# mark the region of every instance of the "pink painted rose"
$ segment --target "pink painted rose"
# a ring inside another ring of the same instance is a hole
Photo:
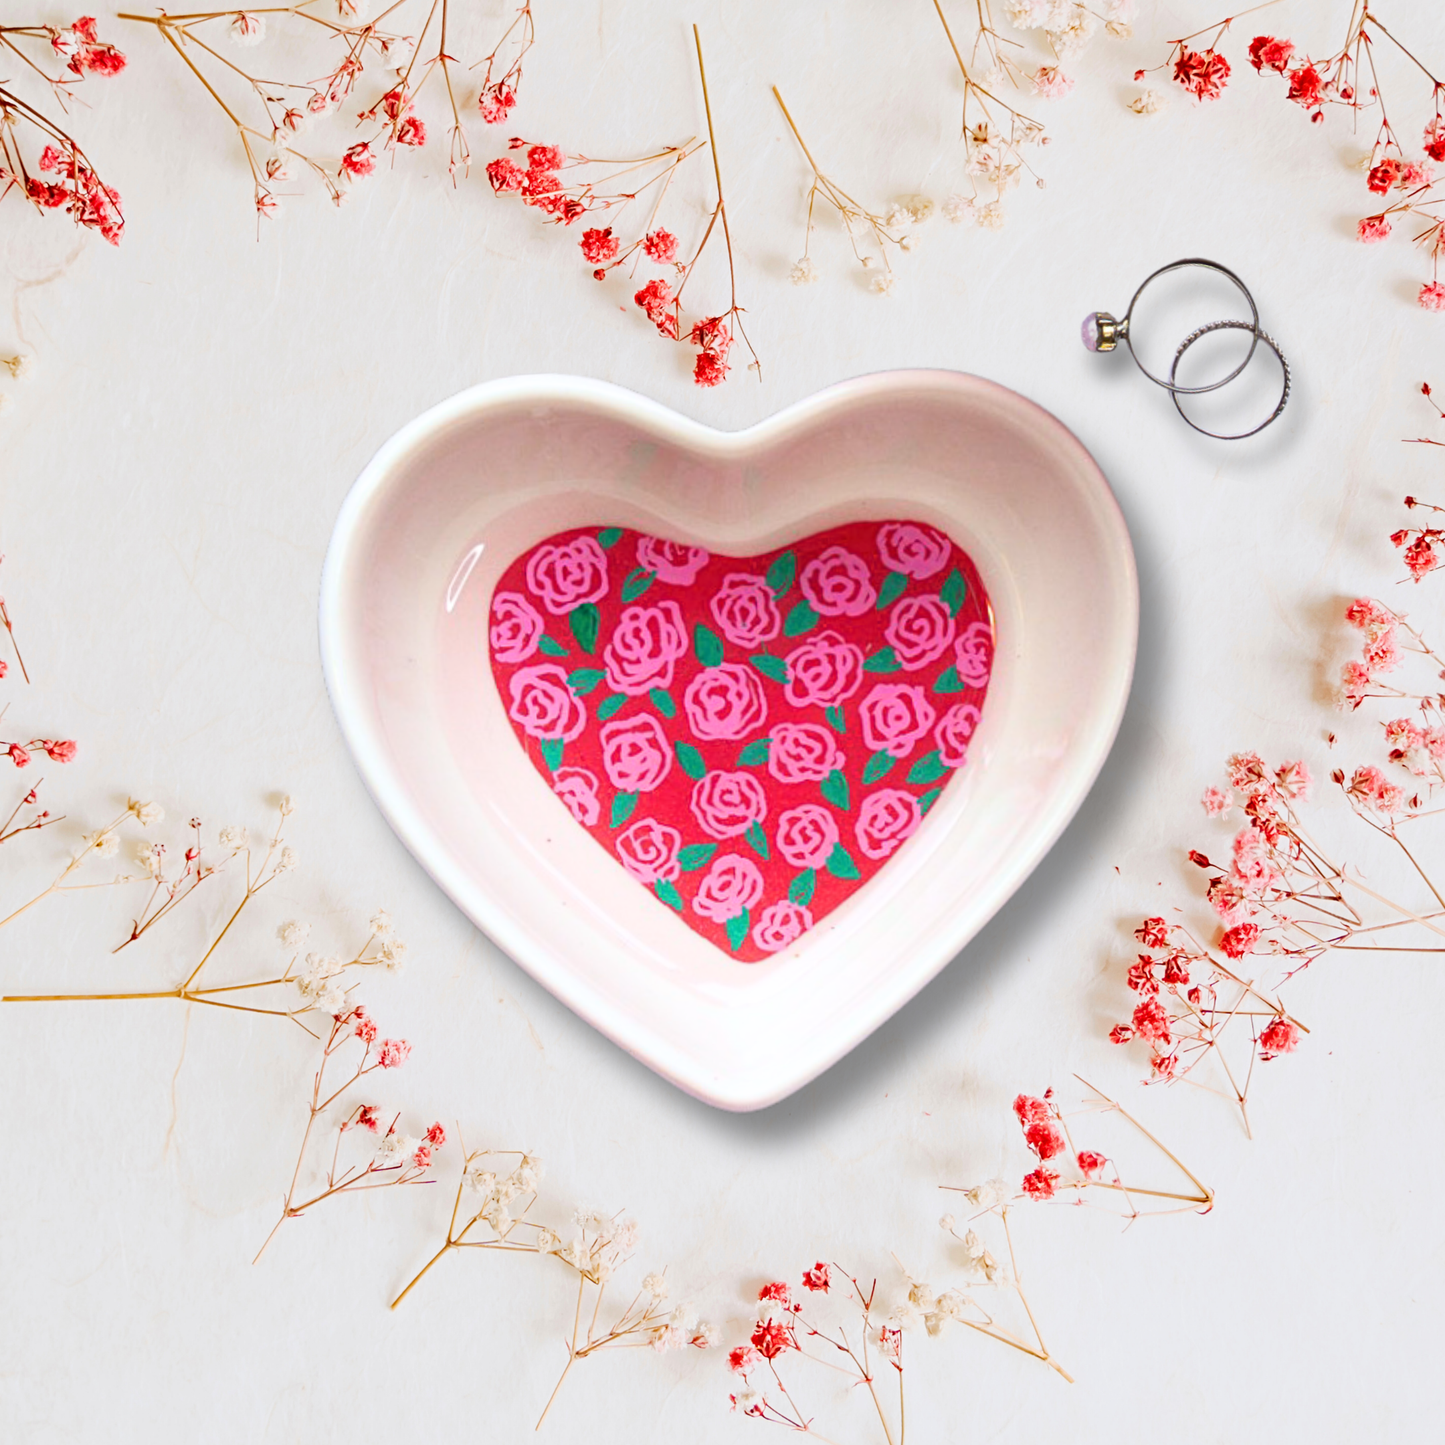
[[[771,728],[767,770],[773,778],[784,784],[822,781],[833,771],[844,766],[845,758],[832,730],[819,724],[801,723],[780,723]]]
[[[625,607],[602,655],[608,686],[615,692],[633,696],[644,695],[654,688],[668,688],[672,683],[676,661],[686,653],[688,645],[686,628],[678,603],[670,600],[654,605]]]
[[[876,860],[889,857],[919,826],[922,815],[917,799],[910,793],[896,789],[882,789],[865,796],[855,823],[855,835],[860,849],[866,857]]]
[[[873,752],[885,752],[896,759],[906,757],[916,743],[934,724],[937,714],[922,688],[916,685],[883,683],[874,686],[860,705],[860,715],[865,745]]]
[[[527,734],[538,739],[571,741],[581,734],[588,720],[585,706],[569,684],[565,670],[554,664],[543,664],[521,669],[512,675],[509,682],[511,701],[508,714]]]
[[[714,667],[701,669],[689,684],[684,695],[684,706],[692,733],[703,740],[742,738],[760,729],[767,717],[767,703],[759,677],[752,668],[738,664],[725,663]]]
[[[773,590],[762,578],[750,574],[734,573],[725,577],[710,603],[712,615],[724,637],[737,647],[752,650],[775,638],[781,630],[781,620]]]
[[[988,682],[991,673],[994,644],[993,634],[989,622],[978,620],[971,624],[957,640],[955,646],[956,670],[961,681],[967,686],[982,687]]]
[[[680,873],[678,855],[681,844],[680,831],[649,817],[636,820],[618,836],[615,846],[618,857],[629,874],[646,886],[660,881],[674,881]]]
[[[826,708],[840,706],[857,692],[862,683],[864,655],[861,648],[832,631],[822,631],[786,655],[788,677],[785,692],[788,701],[796,707],[815,706]]]
[[[509,591],[495,593],[492,603],[489,638],[493,659],[508,665],[524,662],[535,653],[544,628],[544,620],[522,594]]]
[[[860,616],[873,608],[878,595],[871,581],[867,564],[859,556],[836,544],[826,549],[803,568],[799,581],[800,590],[816,612],[823,616]]]
[[[600,804],[598,796],[599,780],[590,769],[569,766],[559,768],[553,776],[552,784],[554,792],[562,799],[576,821],[588,828],[597,822],[600,814]]]
[[[637,564],[653,573],[660,582],[684,586],[691,585],[710,559],[710,554],[704,549],[644,535],[639,537],[637,545]]]
[[[764,909],[752,931],[752,940],[757,947],[765,952],[775,953],[785,949],[813,927],[813,918],[808,910],[788,900],[780,900]]]
[[[541,546],[529,558],[525,573],[527,586],[553,615],[564,615],[580,604],[599,601],[608,591],[608,567],[606,554],[595,537],[583,535],[566,542]]]
[[[673,766],[673,752],[666,735],[657,718],[649,712],[628,718],[612,720],[602,726],[599,734],[602,750],[604,768],[613,787],[623,793],[651,792],[664,781]]]
[[[691,808],[703,830],[713,838],[724,839],[743,835],[753,823],[766,819],[768,807],[765,791],[755,776],[743,771],[712,771],[696,782],[691,795]]]
[[[778,820],[776,842],[780,855],[790,866],[801,869],[816,869],[825,866],[839,840],[838,826],[833,815],[828,809],[816,804],[804,804],[781,813]]]
[[[967,757],[968,743],[980,719],[980,709],[972,704],[955,704],[944,713],[935,730],[934,739],[942,762],[946,767],[955,768],[962,766]]]
[[[902,598],[890,609],[884,629],[886,641],[891,645],[902,668],[911,671],[924,667],[942,657],[954,640],[956,625],[953,615],[939,597],[933,594]]]
[[[693,900],[693,911],[712,921],[723,924],[751,909],[761,899],[764,889],[763,875],[751,858],[735,854],[724,854],[715,858],[704,875]]]
[[[948,538],[933,528],[906,522],[889,522],[880,527],[877,539],[877,546],[881,558],[890,571],[906,575],[916,580],[932,577],[948,563],[953,548]]]

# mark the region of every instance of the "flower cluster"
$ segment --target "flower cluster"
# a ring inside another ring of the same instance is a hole
[[[1445,252],[1445,218],[1438,213],[1445,198],[1436,196],[1433,163],[1445,160],[1445,87],[1363,0],[1354,0],[1343,45],[1327,58],[1317,60],[1301,54],[1292,39],[1265,34],[1254,36],[1247,48],[1247,61],[1259,75],[1276,77],[1285,84],[1285,99],[1307,111],[1311,123],[1324,123],[1326,106],[1342,106],[1356,122],[1361,112],[1379,108],[1378,126],[1371,148],[1361,165],[1369,194],[1395,199],[1358,221],[1357,236],[1366,245],[1387,240],[1398,220],[1413,215],[1418,225],[1412,239],[1431,260],[1431,277],[1417,291],[1418,304],[1430,311],[1445,311],[1445,284],[1439,277],[1440,258]],[[1162,67],[1171,68],[1174,80],[1200,100],[1218,98],[1228,83],[1232,66],[1217,48],[1234,21],[1232,16],[1174,43]],[[1389,116],[1382,86],[1381,51],[1403,59],[1410,74],[1422,74],[1429,83],[1427,101],[1430,108],[1417,146],[1407,146]],[[1141,95],[1131,107],[1143,114],[1158,108]],[[1212,38],[1203,49],[1191,49],[1189,43],[1208,33]],[[1139,81],[1149,72],[1140,69],[1134,76]]]
[[[476,63],[485,69],[479,92],[469,101],[467,83],[452,49],[459,20],[451,0],[397,0],[373,20],[364,19],[364,6],[341,0],[334,20],[307,3],[264,9],[122,17],[151,26],[222,110],[240,142],[252,179],[257,218],[272,217],[280,210],[283,185],[309,173],[338,206],[346,200],[349,188],[375,173],[379,159],[422,150],[429,142],[429,126],[422,113],[422,101],[434,91],[446,106],[447,173],[454,183],[471,168],[464,112],[474,107],[486,123],[501,123],[516,104],[523,58],[535,39],[529,3],[523,5],[491,52]],[[283,21],[296,54],[294,80],[273,79],[280,62],[269,63],[265,79],[248,71],[221,47],[249,49],[281,37],[268,28],[268,19],[278,32]],[[335,160],[308,144],[331,117],[345,120],[347,109],[363,101],[350,118],[353,139],[340,139]]]
[[[742,1382],[729,1393],[731,1408],[746,1417],[811,1435],[813,1422],[784,1378],[784,1371],[804,1360],[843,1372],[853,1386],[865,1389],[885,1442],[901,1441],[904,1416],[904,1364],[901,1320],[893,1316],[879,1318],[876,1279],[867,1288],[837,1265],[819,1261],[801,1273],[801,1286],[808,1298],[795,1297],[787,1281],[773,1280],[758,1291],[755,1322],[746,1342],[733,1348],[728,1355],[729,1368]],[[852,1324],[822,1320],[815,1311],[832,1301],[856,1321]],[[885,1406],[882,1387],[889,1378],[897,1385],[896,1411]],[[895,1435],[892,1421],[896,1417],[899,1434]]]
[[[58,123],[19,94],[8,81],[0,85],[0,199],[13,191],[42,211],[63,211],[78,225],[97,231],[111,244],[118,244],[125,228],[118,192],[104,184],[76,140]],[[76,83],[88,76],[113,77],[125,67],[125,57],[114,45],[100,40],[94,17],[80,17],[67,30],[48,25],[0,25],[0,56],[14,55],[22,74],[45,85],[63,107]],[[28,140],[41,146],[32,160],[27,160]],[[50,67],[63,61],[58,73]]]

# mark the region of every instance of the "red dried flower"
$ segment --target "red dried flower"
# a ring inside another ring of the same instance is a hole
[[[678,242],[676,237],[664,229],[659,229],[646,235],[643,242],[644,253],[651,259],[661,264],[670,263],[675,260]]]
[[[1041,1167],[1024,1176],[1022,1183],[1023,1191],[1031,1200],[1043,1200],[1054,1197],[1060,1176],[1054,1171]]]
[[[375,167],[375,159],[367,142],[359,142],[348,149],[342,157],[341,166],[343,173],[358,178],[371,174]]]
[[[1394,157],[1386,157],[1370,170],[1367,177],[1367,186],[1370,191],[1377,194],[1385,194],[1400,181],[1404,168],[1402,162]]]
[[[560,169],[566,162],[566,154],[555,146],[545,145],[534,145],[528,149],[528,168],[532,171],[554,171]]]
[[[1148,948],[1164,948],[1168,947],[1169,927],[1163,917],[1150,917],[1145,919],[1139,928],[1135,930],[1134,937]]]
[[[612,260],[618,255],[619,243],[610,226],[602,229],[594,228],[585,231],[579,244],[585,258],[589,263],[596,265]]]
[[[804,1272],[802,1279],[802,1285],[811,1291],[828,1291],[830,1283],[830,1271],[827,1263],[819,1261],[810,1269]]]
[[[495,193],[520,190],[527,173],[508,158],[502,157],[489,162],[485,168],[488,179]]]
[[[1107,1157],[1097,1152],[1085,1150],[1078,1153],[1076,1157],[1076,1162],[1081,1172],[1087,1176],[1092,1177],[1101,1171],[1108,1162]]]
[[[1159,983],[1153,972],[1154,961],[1149,955],[1139,955],[1136,962],[1130,966],[1126,978],[1127,985],[1132,991],[1151,996],[1158,993]]]
[[[1260,35],[1253,40],[1248,49],[1250,61],[1256,70],[1262,73],[1263,69],[1268,68],[1282,74],[1286,68],[1295,48],[1293,41]]]
[[[1309,109],[1316,109],[1324,103],[1323,79],[1312,63],[1308,64],[1291,71],[1287,99]]]
[[[1294,1023],[1282,1016],[1272,1021],[1260,1034],[1259,1043],[1263,1058],[1268,1059],[1296,1050],[1300,1040],[1300,1030]]]
[[[1161,1045],[1168,1045],[1172,1039],[1169,1020],[1165,1010],[1156,999],[1149,999],[1139,1003],[1132,1016],[1134,1030],[1147,1041]]]
[[[1239,959],[1252,950],[1260,937],[1259,926],[1251,922],[1244,922],[1228,930],[1221,939],[1221,946],[1226,955],[1232,959]]]
[[[763,1358],[772,1360],[789,1348],[795,1348],[791,1333],[785,1325],[774,1321],[767,1321],[758,1325],[751,1337],[751,1343]]]
[[[1211,48],[1205,52],[1192,51],[1182,46],[1174,67],[1173,79],[1200,100],[1213,99],[1219,97],[1227,82],[1231,68],[1226,58]]]
[[[696,384],[707,387],[720,385],[726,379],[729,369],[721,355],[713,352],[705,351],[699,353],[696,359],[693,376]]]
[[[1110,1042],[1116,1044],[1123,1044],[1129,1042],[1133,1037],[1134,1031],[1131,1025],[1121,1024],[1113,1027],[1110,1032],[1109,1037]]]

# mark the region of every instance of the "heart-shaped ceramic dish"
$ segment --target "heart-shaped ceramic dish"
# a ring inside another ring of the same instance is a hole
[[[1137,638],[1137,582],[1127,529],[1102,474],[1076,439],[1053,417],[1011,391],[967,375],[933,371],[880,374],[835,386],[740,434],[715,432],[623,389],[578,377],[526,377],[477,386],[426,413],[389,440],[361,475],[340,513],[321,581],[321,652],[334,709],[366,783],[402,840],[465,913],[574,1011],[676,1085],[720,1108],[755,1109],[785,1097],[835,1062],[925,985],[1010,897],[1071,819],[1104,762],[1127,701]],[[581,826],[523,752],[492,674],[487,641],[492,592],[510,565],[544,539],[575,527],[624,528],[742,559],[838,527],[902,517],[942,531],[974,562],[991,605],[997,644],[986,709],[959,770],[897,857],[793,947],[761,962],[740,965],[632,880]]]

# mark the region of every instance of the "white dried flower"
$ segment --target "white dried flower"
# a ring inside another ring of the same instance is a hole
[[[966,1254],[970,1260],[977,1260],[982,1258],[986,1252],[984,1245],[977,1233],[970,1228],[965,1235],[962,1242]]]
[[[371,932],[380,937],[384,937],[392,933],[393,925],[390,915],[384,910],[378,910],[370,920],[369,924]]]
[[[638,1232],[638,1226],[635,1219],[627,1217],[610,1225],[609,1241],[619,1254],[628,1254],[635,1248]]]
[[[732,1409],[741,1410],[746,1413],[756,1406],[760,1398],[759,1393],[749,1388],[735,1393],[732,1397]]]
[[[718,1327],[707,1321],[699,1321],[694,1329],[692,1343],[701,1348],[715,1348],[720,1344],[721,1334]]]
[[[370,8],[370,0],[336,0],[338,16],[344,21],[365,21]]]
[[[561,1242],[560,1237],[554,1231],[547,1227],[543,1227],[538,1230],[535,1242],[535,1247],[539,1253],[549,1253],[557,1249]]]
[[[514,1171],[512,1177],[516,1182],[520,1191],[535,1192],[543,1171],[542,1161],[533,1156],[523,1154],[520,1162]]]
[[[895,277],[893,272],[889,270],[875,275],[870,279],[870,288],[874,293],[882,295],[889,295],[893,293],[895,288]]]
[[[910,1280],[910,1286],[908,1296],[908,1301],[910,1305],[918,1307],[930,1304],[934,1296],[930,1286],[926,1283]]]
[[[810,257],[805,255],[796,261],[789,274],[793,285],[805,285],[815,283],[819,278],[819,272]]]
[[[478,1193],[490,1196],[497,1180],[495,1172],[485,1167],[484,1159],[479,1157],[468,1163],[464,1171],[464,1181],[467,1187]]]
[[[1149,115],[1156,114],[1164,108],[1166,103],[1164,96],[1159,92],[1151,88],[1147,88],[1127,105],[1130,110],[1139,115]]]
[[[293,870],[298,864],[299,860],[295,850],[288,846],[283,846],[273,866],[273,873],[278,874]]]
[[[134,862],[150,877],[158,879],[162,875],[164,856],[164,844],[150,844],[140,841],[135,844],[133,851]]]
[[[0,358],[0,365],[6,368],[14,379],[23,380],[32,374],[34,369],[33,357],[25,352],[6,358]]]
[[[278,802],[278,809],[281,817],[289,817],[294,810],[294,806],[290,795],[281,795]]]
[[[877,265],[877,259],[871,255],[865,255],[860,258],[860,263],[864,270],[869,270],[874,269]]]
[[[912,222],[920,225],[930,219],[934,212],[936,206],[931,198],[922,194],[914,194],[905,198],[903,203]]]
[[[913,217],[905,205],[899,202],[895,202],[889,206],[884,218],[884,225],[891,229],[896,229],[907,225]]]
[[[265,16],[243,11],[239,11],[234,14],[229,27],[230,39],[237,45],[243,47],[251,47],[259,44],[265,37]]]
[[[218,841],[221,846],[238,852],[245,848],[248,842],[248,835],[245,826],[228,825],[221,828],[218,833]]]
[[[952,224],[957,224],[967,219],[972,219],[975,211],[975,203],[973,199],[959,194],[952,194],[944,200],[941,210],[944,218]]]
[[[379,950],[380,957],[387,973],[400,974],[405,967],[404,958],[408,948],[403,941],[392,936],[384,939]]]
[[[1003,227],[1005,220],[1005,215],[1002,207],[998,200],[987,204],[980,211],[978,217],[979,224],[986,229],[997,230]]]
[[[1069,8],[1065,23],[1061,26],[1050,25],[1047,31],[1048,40],[1060,60],[1066,60],[1081,53],[1091,40],[1097,29],[1098,19],[1085,5],[1076,4]]]
[[[906,252],[913,251],[915,244],[915,238],[910,234],[905,234],[899,238],[900,249]]]
[[[119,847],[119,839],[113,831],[107,830],[102,832],[84,835],[82,841],[87,849],[96,853],[99,857],[106,858],[114,856]]]
[[[375,1164],[381,1168],[390,1168],[402,1163],[404,1159],[415,1151],[416,1143],[407,1139],[405,1135],[393,1130],[380,1141],[375,1156]]]
[[[490,1199],[481,1210],[481,1215],[497,1235],[504,1235],[511,1227],[513,1222],[512,1217],[503,1203],[495,1199]]]
[[[665,1298],[667,1293],[667,1285],[664,1275],[654,1272],[645,1276],[641,1288],[655,1300],[659,1301]]]
[[[287,948],[298,948],[310,934],[310,924],[294,920],[281,925],[277,931],[278,940]]]
[[[127,809],[144,827],[164,820],[165,814],[163,807],[153,802],[140,802],[133,800],[128,800]]]
[[[939,1222],[940,1228],[946,1232],[953,1233],[956,1221],[954,1215],[947,1213],[941,1217]]]
[[[697,1323],[697,1316],[695,1308],[687,1303],[681,1303],[673,1309],[668,1320],[669,1327],[680,1332],[685,1336],[690,1336]]]

